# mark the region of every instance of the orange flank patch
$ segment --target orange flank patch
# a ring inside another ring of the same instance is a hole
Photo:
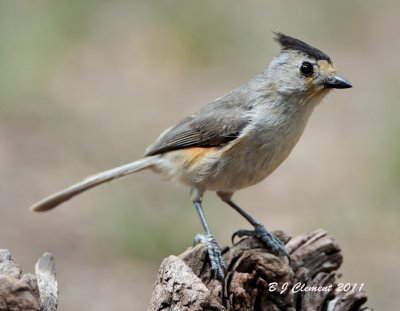
[[[186,148],[181,150],[180,151],[183,156],[185,162],[189,165],[196,165],[197,162],[201,160],[204,156],[215,150],[215,148],[209,147],[194,147],[190,148]]]

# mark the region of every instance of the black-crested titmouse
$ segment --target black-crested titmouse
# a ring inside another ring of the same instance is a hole
[[[33,211],[46,211],[75,196],[89,189],[109,181],[146,169],[150,169],[191,188],[191,199],[201,219],[205,234],[211,265],[217,276],[223,277],[223,262],[220,250],[207,224],[201,204],[204,191],[215,191],[221,199],[241,214],[254,226],[255,230],[239,230],[237,236],[253,235],[259,238],[278,255],[286,255],[285,246],[260,223],[234,203],[231,199],[234,192],[262,181],[284,161],[299,139],[314,108],[331,89],[351,88],[351,84],[345,79],[336,75],[336,68],[329,56],[317,49],[299,40],[277,32],[275,40],[280,43],[282,49],[279,55],[273,59],[268,68],[248,82],[205,106],[196,113],[185,118],[176,125],[166,130],[147,150],[143,159],[91,176],[72,186],[48,197],[32,206]]]

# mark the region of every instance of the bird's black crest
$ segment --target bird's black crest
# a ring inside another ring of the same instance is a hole
[[[285,35],[281,33],[276,33],[275,41],[276,40],[281,46],[283,51],[284,50],[294,50],[299,51],[317,60],[325,60],[329,62],[329,63],[333,63],[332,62],[329,56],[323,52],[318,49],[313,47],[302,41],[292,37]]]

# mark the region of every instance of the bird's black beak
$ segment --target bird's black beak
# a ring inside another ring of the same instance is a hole
[[[351,88],[352,86],[350,82],[344,78],[339,76],[336,76],[328,78],[324,81],[324,86],[327,88],[333,88],[340,89]]]

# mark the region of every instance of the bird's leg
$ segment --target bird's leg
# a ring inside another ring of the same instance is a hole
[[[224,266],[224,262],[221,253],[221,251],[214,237],[211,233],[208,226],[203,210],[202,206],[200,201],[195,201],[194,204],[199,216],[205,233],[204,238],[198,235],[195,237],[195,241],[202,242],[206,244],[208,249],[208,254],[210,261],[212,270],[213,270],[218,278],[224,279],[224,272],[223,268]]]
[[[226,203],[230,206],[246,219],[250,224],[254,226],[255,230],[239,230],[234,233],[232,237],[232,242],[236,236],[240,237],[247,236],[253,236],[258,238],[264,242],[275,254],[284,256],[288,256],[286,249],[282,241],[277,238],[273,233],[268,231],[264,226],[236,204],[231,200],[233,193],[229,193],[217,192],[218,196]]]

